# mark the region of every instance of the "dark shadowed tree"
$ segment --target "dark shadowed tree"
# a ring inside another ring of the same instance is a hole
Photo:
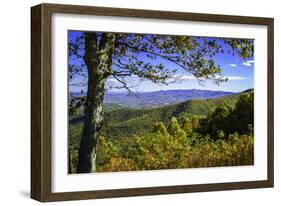
[[[107,78],[113,79],[117,83],[111,86],[116,88],[125,89],[130,93],[132,92],[132,85],[127,81],[131,77],[136,77],[142,80],[149,80],[157,84],[167,84],[181,80],[178,70],[184,71],[195,76],[201,84],[207,79],[217,84],[228,80],[221,75],[221,67],[214,62],[213,57],[218,53],[226,52],[219,42],[223,42],[229,46],[228,51],[247,59],[253,55],[253,40],[229,39],[205,38],[201,38],[185,36],[136,34],[114,33],[83,32],[76,39],[69,42],[69,53],[70,57],[75,57],[81,64],[69,64],[69,79],[71,80],[74,75],[80,75],[85,78],[88,87],[84,110],[85,115],[84,126],[80,141],[79,158],[77,169],[77,173],[87,173],[96,171],[96,149],[97,141],[103,122],[103,101]],[[167,61],[171,62],[175,65],[174,69],[166,68],[163,64]],[[83,85],[84,83],[76,83],[74,84]]]
[[[200,126],[198,131],[204,135],[210,135],[214,139],[221,139],[223,135],[226,139],[230,134],[232,134],[236,132],[241,135],[243,134],[247,134],[251,133],[252,128],[254,124],[254,91],[246,92],[240,95],[238,100],[233,109],[229,104],[224,103],[217,107],[214,111],[210,111],[208,115],[204,118],[200,120]]]

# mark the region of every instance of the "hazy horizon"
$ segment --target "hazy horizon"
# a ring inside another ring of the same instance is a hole
[[[149,93],[165,91],[184,91],[197,90],[204,91],[221,92],[238,93],[248,90],[255,89],[253,88],[249,88],[244,90],[238,91],[233,92],[235,91],[218,90],[206,89],[198,89],[192,88],[194,89],[166,89],[151,91],[138,91],[134,93]],[[122,90],[112,91],[111,90],[104,92],[107,94],[125,94],[129,92],[127,91],[120,91]],[[75,94],[75,95],[79,94],[83,94],[82,93],[81,91],[71,91],[69,93]],[[87,91],[83,91],[84,96],[85,94],[86,96]]]

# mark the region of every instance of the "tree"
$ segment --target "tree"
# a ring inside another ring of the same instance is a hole
[[[163,122],[160,122],[155,124],[152,132],[160,135],[167,136],[168,134],[167,129]]]
[[[191,134],[193,130],[193,126],[191,120],[190,120],[186,117],[182,117],[182,121],[181,119],[182,122],[181,127],[187,134]]]
[[[242,94],[237,102],[233,111],[230,115],[232,130],[231,132],[237,131],[241,134],[245,134],[251,132],[251,125],[254,125],[254,92],[250,92]]]
[[[217,138],[220,139],[224,139],[225,135],[223,130],[218,130],[217,133]]]
[[[224,103],[217,107],[214,111],[210,111],[208,115],[204,118],[200,120],[200,126],[198,130],[201,134],[208,135],[212,136],[210,137],[214,139],[218,139],[227,138],[231,134],[236,132],[241,135],[242,134],[253,134],[254,116],[254,91],[249,91],[251,92],[246,92],[241,94],[237,102],[236,103],[234,108],[230,107],[228,104]]]
[[[220,138],[221,136],[219,131],[223,131],[228,134],[229,132],[230,121],[229,120],[229,116],[232,111],[232,109],[228,104],[224,103],[220,104],[215,110],[209,112],[206,118],[202,119],[201,122],[200,132],[204,134],[209,134],[213,139]]]
[[[181,81],[181,76],[177,72],[179,69],[195,76],[201,85],[207,79],[212,80],[216,85],[228,80],[221,75],[221,70],[220,66],[215,64],[213,57],[218,53],[224,52],[224,49],[219,42],[223,42],[229,45],[229,51],[246,58],[253,56],[253,40],[230,39],[202,38],[185,36],[163,35],[137,34],[119,33],[81,32],[81,35],[69,42],[69,57],[78,59],[81,64],[76,64],[69,63],[69,79],[72,80],[74,75],[79,75],[86,79],[88,89],[84,109],[85,117],[83,130],[80,143],[77,173],[86,173],[95,171],[96,153],[96,146],[103,120],[103,101],[106,82],[107,78],[114,78],[117,84],[108,87],[124,88],[131,94],[133,85],[128,82],[128,77],[136,76],[141,80],[149,80],[158,84],[167,84],[177,81]],[[165,68],[163,61],[167,61],[171,62],[175,65],[175,69]],[[82,85],[86,82],[79,83],[75,82],[72,84]]]
[[[168,125],[167,130],[171,136],[178,138],[181,137],[186,136],[186,134],[184,130],[182,130],[176,118],[174,117],[172,117],[171,120]]]

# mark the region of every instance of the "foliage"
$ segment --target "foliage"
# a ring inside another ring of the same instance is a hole
[[[178,138],[187,136],[186,135],[186,134],[184,130],[182,129],[181,128],[176,118],[174,117],[172,117],[167,129],[170,135],[173,135],[171,136]]]
[[[166,123],[160,122],[156,123],[151,130],[147,133],[139,135],[121,136],[118,138],[111,138],[108,136],[101,136],[98,138],[97,151],[97,159],[96,164],[98,172],[146,170],[184,168],[210,167],[227,166],[250,165],[254,164],[254,148],[253,123],[251,115],[253,115],[253,92],[239,94],[239,99],[233,107],[224,102],[205,116],[191,115],[178,115],[178,118],[172,116]],[[70,170],[74,173],[77,162],[77,144],[78,140],[70,141],[72,146],[70,147],[72,164]],[[74,132],[79,132],[79,128],[71,128],[71,134],[80,135]],[[139,118],[137,123],[141,124],[146,118]],[[148,118],[152,118],[148,114]]]
[[[152,132],[156,134],[163,135],[165,136],[168,135],[168,132],[166,127],[163,122],[159,122],[161,123],[157,123],[155,124]]]
[[[200,122],[201,126],[199,130],[204,134],[208,134],[214,138],[220,138],[223,134],[218,131],[223,131],[226,135],[226,136],[232,133],[237,132],[241,134],[249,133],[249,126],[253,126],[254,116],[254,103],[253,105],[254,94],[253,92],[249,92],[241,94],[234,108],[229,105],[225,103],[222,104],[212,111],[204,118]]]

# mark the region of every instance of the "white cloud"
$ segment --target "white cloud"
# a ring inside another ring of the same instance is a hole
[[[232,63],[228,65],[231,67],[237,67],[237,65]]]
[[[108,81],[106,82],[119,82],[114,78],[110,78],[106,80]]]
[[[186,80],[196,80],[196,77],[192,75],[182,75],[184,76],[179,76],[181,79]]]
[[[242,80],[248,79],[247,78],[239,76],[224,76],[229,79],[227,80],[239,80],[237,81]]]
[[[254,64],[254,60],[248,60],[242,63],[245,67],[246,66],[250,67]]]
[[[178,74],[175,74],[173,77],[173,78],[181,80],[196,80],[196,77],[193,75],[184,75],[180,74],[182,75]]]
[[[251,63],[243,62],[242,64],[245,66],[251,67],[253,65]]]
[[[249,60],[246,62],[253,64],[254,64],[254,60]]]
[[[221,76],[224,78],[228,78],[228,80],[233,81],[238,81],[247,79],[246,77],[236,76]],[[176,76],[182,80],[197,80],[195,76],[191,75],[183,75],[179,76]],[[219,78],[219,76],[216,77]]]

